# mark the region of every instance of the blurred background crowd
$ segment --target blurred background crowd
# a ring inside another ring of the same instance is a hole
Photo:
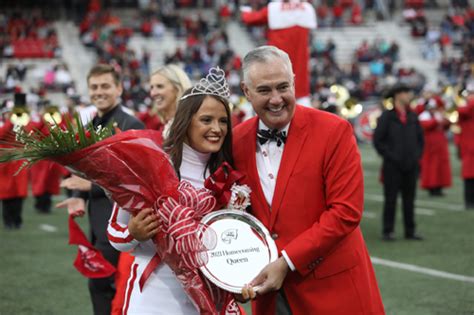
[[[250,25],[242,22],[240,8],[244,5],[255,11],[264,8],[268,2],[261,0],[236,1],[202,0],[128,0],[50,1],[5,0],[0,5],[0,103],[2,116],[15,112],[26,123],[43,121],[47,115],[69,115],[79,111],[85,120],[93,116],[94,109],[87,96],[86,73],[96,63],[108,63],[121,73],[123,84],[122,104],[140,117],[153,110],[148,81],[151,73],[159,67],[168,64],[175,64],[182,68],[195,82],[213,66],[218,66],[225,70],[232,92],[231,100],[234,106],[234,125],[254,115],[240,89],[240,69],[242,56],[253,47],[266,43],[269,30],[267,25]],[[310,85],[310,105],[345,117],[353,124],[358,142],[370,142],[380,113],[393,105],[384,95],[396,83],[404,83],[415,92],[410,108],[419,115],[425,113],[434,118],[439,127],[424,124],[425,136],[430,137],[430,132],[442,130],[444,138],[457,141],[460,131],[458,107],[466,105],[474,92],[474,10],[466,0],[316,0],[308,2],[314,7],[317,18],[317,28],[311,30],[308,41],[309,57],[307,61]],[[24,95],[24,101],[15,101],[14,95]]]

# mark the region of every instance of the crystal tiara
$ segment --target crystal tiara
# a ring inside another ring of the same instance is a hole
[[[205,78],[203,78],[192,88],[190,93],[183,96],[180,100],[183,100],[191,96],[198,95],[213,95],[229,99],[230,95],[230,90],[227,82],[225,78],[225,72],[218,67],[211,67],[209,71]]]

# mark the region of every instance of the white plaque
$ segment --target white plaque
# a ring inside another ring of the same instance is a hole
[[[240,293],[242,288],[257,276],[260,271],[268,264],[276,260],[278,256],[277,248],[267,229],[260,221],[248,213],[241,211],[224,209],[210,213],[203,218],[202,222],[209,226],[215,233],[217,237],[217,244],[215,248],[207,252],[208,258],[208,263],[204,266],[200,268],[203,274],[212,282],[218,286],[228,291],[235,293]]]

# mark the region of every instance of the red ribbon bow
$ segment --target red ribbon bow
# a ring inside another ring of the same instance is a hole
[[[160,218],[162,231],[158,233],[155,241],[161,243],[163,237],[167,238],[167,250],[164,255],[171,254],[179,256],[178,268],[184,268],[192,270],[199,268],[207,263],[207,256],[206,251],[216,246],[216,238],[212,231],[207,230],[207,227],[200,222],[203,216],[209,213],[215,208],[216,202],[215,198],[205,189],[196,189],[188,182],[182,181],[178,188],[179,197],[177,201],[170,197],[159,198],[155,205],[156,211]],[[140,288],[142,289],[146,281],[155,268],[160,264],[162,258],[157,253],[152,259],[145,269],[139,282]]]
[[[204,186],[208,189],[214,192],[214,197],[216,198],[218,206],[217,207],[218,209],[228,205],[230,200],[232,193],[230,189],[234,183],[244,178],[245,175],[235,170],[225,161],[212,175],[205,180]]]

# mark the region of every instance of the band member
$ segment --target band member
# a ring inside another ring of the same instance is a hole
[[[23,200],[27,197],[28,177],[28,171],[25,169],[17,173],[23,162],[21,161],[13,161],[15,162],[0,163],[0,195],[0,199],[2,207],[3,224],[6,229],[17,229],[21,228],[23,222],[22,217]],[[13,109],[9,109],[6,101],[2,109],[2,115],[0,118],[0,140],[5,142],[14,141],[15,138],[13,130],[16,123],[23,123],[21,118],[15,119],[13,116]],[[26,117],[26,94],[20,93],[14,95],[14,104],[13,108],[22,109],[22,116]],[[0,143],[0,148],[8,146]],[[15,118],[21,116],[15,114]],[[29,122],[24,121],[25,124]]]
[[[444,105],[441,99],[436,97],[432,97],[426,102],[425,109],[419,116],[419,120],[424,133],[424,139],[425,145],[421,161],[421,187],[428,190],[431,196],[443,196],[442,188],[451,186],[452,180],[449,154],[448,141],[446,136],[446,132],[449,128],[450,124],[449,120],[444,115]]]
[[[309,41],[310,31],[317,27],[316,14],[314,8],[310,3],[303,1],[271,1],[267,6],[260,10],[256,11],[252,11],[244,7],[241,14],[242,20],[245,24],[252,25],[268,25],[268,45],[273,45],[285,51],[289,56],[292,63],[295,76],[295,93],[299,104],[306,106],[311,106],[310,97],[309,60]]]

